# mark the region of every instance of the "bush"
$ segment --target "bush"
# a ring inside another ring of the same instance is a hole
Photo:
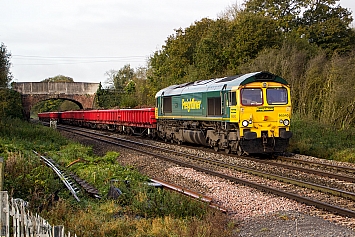
[[[11,118],[18,118],[23,119],[23,114],[22,110],[23,110],[21,98],[21,94],[13,90],[7,89],[0,89],[0,118],[10,117]]]
[[[291,129],[293,133],[290,143],[290,151],[296,153],[304,154],[327,159],[331,159],[341,161],[354,162],[355,160],[355,140],[355,128],[343,129],[337,129],[334,127],[310,120],[304,120],[295,115],[292,120]]]
[[[18,120],[5,119],[0,121],[0,153],[5,159],[5,190],[9,190],[13,197],[20,198],[30,202],[32,209],[46,219],[53,225],[64,225],[67,230],[79,236],[177,236],[231,236],[235,228],[233,223],[229,224],[225,216],[218,212],[210,209],[204,204],[178,194],[150,187],[146,185],[148,178],[129,167],[122,167],[115,161],[119,155],[117,152],[109,152],[103,157],[95,156],[91,148],[65,140],[56,130]],[[98,188],[102,198],[100,200],[92,198],[80,191],[79,196],[81,201],[77,202],[69,193],[60,180],[54,175],[52,170],[44,165],[32,150],[36,150],[54,160],[63,167],[71,166],[67,168]],[[123,194],[116,200],[106,198],[110,184],[120,188]],[[81,162],[72,163],[80,158]],[[111,182],[111,180],[119,180],[119,182]]]

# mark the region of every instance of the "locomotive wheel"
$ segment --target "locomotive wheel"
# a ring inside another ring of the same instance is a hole
[[[240,146],[238,146],[237,151],[237,155],[240,156],[244,153]]]
[[[229,146],[228,148],[224,148],[226,149],[224,150],[226,154],[230,154],[231,150]]]

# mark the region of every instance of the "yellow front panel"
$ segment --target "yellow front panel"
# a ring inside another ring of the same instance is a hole
[[[242,137],[244,133],[244,129],[249,129],[249,131],[257,133],[257,137],[261,137],[261,133],[267,131],[268,133],[268,137],[279,137],[279,128],[286,128],[286,131],[289,131],[289,126],[286,126],[279,121],[286,119],[290,120],[291,116],[291,111],[290,94],[289,87],[283,87],[287,89],[288,97],[288,103],[281,105],[269,105],[266,99],[266,89],[270,87],[274,88],[282,86],[278,83],[272,82],[266,83],[266,87],[263,87],[263,83],[258,82],[256,83],[252,83],[246,86],[238,88],[237,93],[237,106],[231,107],[231,122],[238,122],[240,129],[240,134]],[[258,105],[245,106],[241,104],[240,91],[243,88],[261,88],[263,97],[262,104]],[[241,124],[244,120],[252,122],[245,127]]]

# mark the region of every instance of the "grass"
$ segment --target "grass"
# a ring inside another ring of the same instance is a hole
[[[313,121],[305,121],[295,116],[293,117],[291,128],[294,136],[291,138],[289,150],[292,152],[302,154],[328,159],[354,163],[355,161],[355,128],[341,129],[337,129],[332,126],[323,124]]]
[[[21,121],[2,119],[0,123],[0,156],[5,157],[5,170],[4,187],[13,197],[20,198],[30,202],[32,210],[39,213],[53,225],[64,225],[66,230],[81,236],[212,236],[234,236],[238,231],[238,225],[220,213],[210,209],[204,204],[174,193],[148,187],[144,183],[149,179],[131,167],[123,167],[117,164],[116,160],[119,154],[115,152],[109,152],[101,157],[95,156],[91,148],[65,139],[55,130]],[[339,130],[311,121],[304,121],[295,116],[291,128],[294,134],[290,144],[290,151],[313,156],[342,161],[354,162],[355,129]],[[51,170],[44,165],[31,150],[35,150],[53,159],[64,168],[80,157],[81,161],[72,165],[68,169],[98,188],[103,198],[99,200],[81,194],[79,203],[71,196]],[[124,193],[116,200],[106,198],[112,178],[119,181],[114,184]],[[125,181],[130,181],[127,186]],[[60,201],[55,201],[58,196]]]
[[[237,230],[237,225],[228,219],[222,213],[211,209],[205,204],[173,192],[153,188],[146,185],[148,178],[131,167],[122,167],[116,161],[119,154],[115,152],[108,152],[105,156],[99,157],[94,155],[92,149],[77,143],[68,141],[55,130],[45,127],[17,120],[7,120],[3,119],[0,123],[0,156],[5,157],[5,176],[4,189],[9,191],[11,196],[29,201],[33,212],[38,213],[53,225],[64,225],[66,230],[79,236],[219,236],[232,236]],[[60,180],[53,174],[52,170],[44,165],[31,150],[35,150],[53,159],[64,168],[79,158],[83,161],[69,166],[70,171],[75,173],[99,189],[102,199],[98,200],[81,193],[79,197],[81,201],[77,202],[64,187]],[[115,184],[123,193],[116,201],[107,197],[111,179],[118,180]]]

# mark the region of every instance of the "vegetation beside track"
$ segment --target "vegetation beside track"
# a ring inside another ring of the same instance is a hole
[[[143,176],[131,167],[122,167],[115,161],[120,154],[113,152],[108,152],[104,157],[95,156],[91,148],[65,139],[56,130],[18,120],[2,119],[0,123],[0,154],[5,160],[5,176],[4,189],[8,191],[11,196],[29,201],[32,211],[38,213],[53,225],[64,225],[67,230],[80,236],[215,236],[219,235],[229,236],[236,230],[235,225],[227,220],[223,214],[211,209],[205,204],[175,193],[147,186],[148,177]],[[80,158],[83,162],[75,163],[69,167],[70,171],[75,173],[99,189],[102,199],[98,200],[83,194],[79,203],[72,197],[51,169],[45,166],[33,152],[33,150],[53,159],[63,167]],[[114,184],[124,193],[116,200],[107,198],[111,179],[120,180]]]
[[[326,159],[355,163],[355,128],[351,127],[346,129],[338,129],[334,126],[300,118],[297,115],[292,118],[291,129],[293,136],[290,141],[289,151],[296,153],[313,156]]]
[[[221,215],[202,204],[173,193],[149,188],[144,184],[148,179],[130,167],[119,166],[115,161],[119,154],[111,151],[102,157],[95,156],[91,148],[69,141],[63,137],[55,130],[45,127],[32,124],[19,120],[1,119],[0,124],[0,156],[5,158],[5,179],[4,188],[14,197],[23,199],[30,202],[33,211],[48,219],[54,225],[63,225],[72,233],[82,236],[123,236],[190,236],[194,233],[198,233],[204,236],[213,236],[217,233],[224,233],[226,237],[236,230],[234,223],[230,222]],[[336,129],[318,122],[306,121],[295,115],[292,122],[292,129],[294,136],[291,140],[289,151],[309,155],[342,161],[354,162],[355,129]],[[70,170],[98,188],[103,198],[99,200],[83,195],[79,204],[64,187],[51,170],[44,165],[31,150],[35,150],[46,156],[51,157],[63,167],[80,158],[82,161],[70,166]],[[125,193],[117,200],[107,199],[111,179],[120,180],[115,185]],[[130,187],[125,184],[125,180],[130,180]]]

